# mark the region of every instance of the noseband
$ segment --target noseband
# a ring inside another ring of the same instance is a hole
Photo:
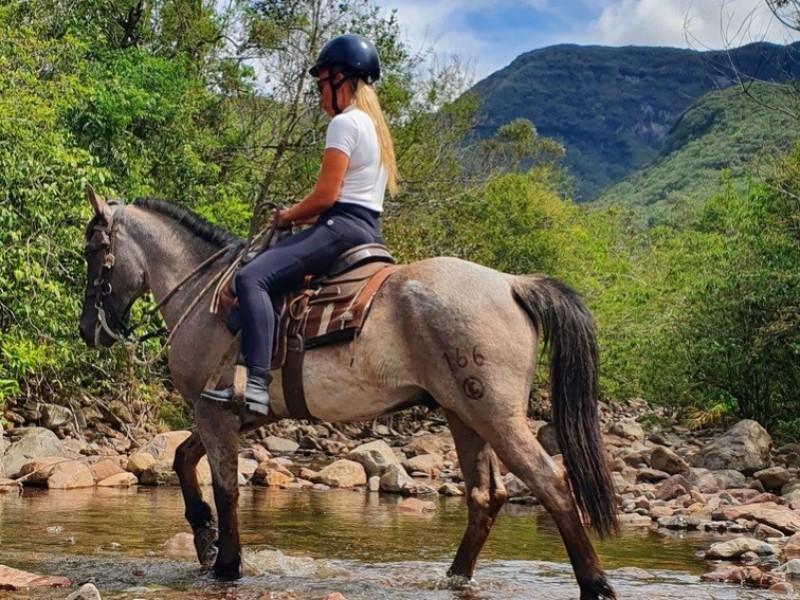
[[[92,283],[92,287],[86,293],[87,298],[95,298],[94,304],[97,314],[94,337],[95,344],[99,345],[100,332],[104,332],[116,341],[126,340],[132,331],[132,328],[115,329],[109,323],[109,316],[114,324],[120,325],[124,323],[123,318],[116,314],[111,305],[106,306],[106,301],[112,294],[111,276],[115,261],[114,253],[116,226],[116,210],[111,216],[100,218],[96,224],[91,228],[88,234],[89,240],[96,231],[101,234],[100,251],[103,252],[100,271]],[[125,206],[121,205],[119,212],[124,211]],[[109,205],[116,204],[109,201]]]

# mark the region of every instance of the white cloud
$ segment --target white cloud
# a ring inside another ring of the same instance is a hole
[[[377,0],[377,4],[387,9],[396,9],[402,32],[414,51],[433,46],[439,55],[456,55],[474,64],[477,78],[482,78],[506,66],[522,53],[554,44],[567,43],[607,45],[647,45],[689,47],[700,50],[734,47],[762,39],[782,43],[793,41],[785,27],[775,21],[763,0]],[[503,20],[491,19],[475,24],[464,17],[469,14],[497,15],[498,11],[512,18]],[[490,23],[513,22],[513,29],[489,29]],[[514,21],[515,10],[526,16]],[[530,18],[532,9],[538,17]]]
[[[781,42],[791,41],[786,29],[776,22],[763,0],[695,0],[691,2],[684,0],[621,0],[606,7],[595,21],[589,25],[587,39],[602,45],[658,45],[694,48],[698,50],[740,46],[754,41],[767,40]]]

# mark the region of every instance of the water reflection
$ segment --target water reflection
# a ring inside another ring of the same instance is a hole
[[[184,520],[182,500],[178,488],[135,488],[131,489],[93,489],[55,492],[28,490],[21,496],[0,496],[0,563],[16,568],[70,577],[74,582],[94,577],[105,599],[158,599],[317,600],[336,590],[350,600],[463,600],[574,599],[576,588],[563,546],[552,521],[532,507],[510,506],[498,520],[478,563],[477,586],[455,591],[446,588],[442,581],[467,522],[464,499],[439,498],[437,512],[414,516],[396,512],[397,497],[341,490],[323,492],[242,488],[240,518],[248,576],[234,585],[218,583],[193,562],[163,558],[162,545],[175,534],[189,530]],[[706,569],[693,554],[708,545],[709,539],[668,537],[652,532],[627,531],[622,539],[603,542],[596,546],[622,598],[665,599],[679,597],[749,600],[769,598],[765,593],[731,587],[700,584],[697,574]],[[10,598],[65,599],[69,592],[47,590],[6,596]],[[638,566],[658,575],[644,580],[614,568]]]

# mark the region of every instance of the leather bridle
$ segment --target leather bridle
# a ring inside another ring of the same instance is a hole
[[[114,255],[117,210],[109,216],[99,216],[97,221],[87,232],[87,240],[91,240],[97,232],[101,237],[98,252],[102,252],[100,270],[92,285],[86,292],[87,299],[95,298],[94,307],[97,313],[94,336],[95,345],[99,345],[99,339],[102,331],[116,341],[128,340],[134,328],[125,326],[128,309],[121,315],[117,315],[112,305],[107,302],[112,294],[111,276],[115,261]],[[118,210],[120,214],[126,208],[123,204]]]

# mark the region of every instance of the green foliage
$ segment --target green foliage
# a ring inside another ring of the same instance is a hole
[[[739,182],[740,190],[745,188],[747,172],[753,172],[773,157],[789,149],[800,135],[800,123],[796,116],[800,107],[800,98],[792,86],[753,83],[745,90],[737,86],[703,96],[681,116],[662,144],[659,158],[604,192],[597,202],[602,206],[613,205],[631,212],[631,217],[641,229],[661,224],[682,226],[694,219],[705,200],[716,193],[720,183]]]

